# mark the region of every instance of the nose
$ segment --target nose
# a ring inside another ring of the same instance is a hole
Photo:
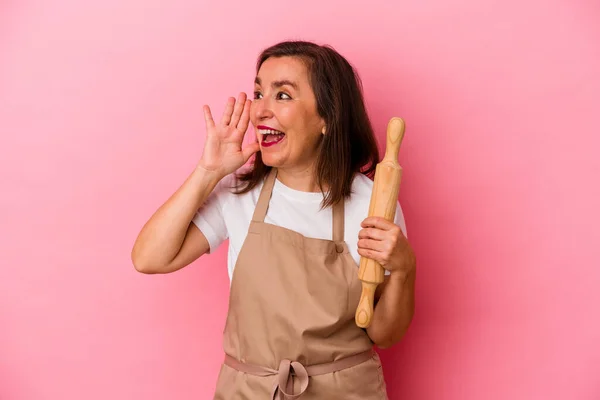
[[[268,101],[264,99],[258,100],[253,100],[253,112],[255,119],[259,121],[263,121],[269,119],[273,117],[273,113],[269,105]]]

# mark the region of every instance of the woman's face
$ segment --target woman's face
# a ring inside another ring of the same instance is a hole
[[[251,109],[251,119],[256,131],[263,161],[266,165],[281,168],[303,168],[310,169],[317,157],[317,148],[322,136],[322,131],[324,127],[324,120],[318,115],[315,96],[310,84],[307,68],[301,59],[294,57],[271,57],[262,64],[255,80],[254,98]]]

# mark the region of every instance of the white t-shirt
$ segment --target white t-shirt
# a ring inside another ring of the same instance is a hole
[[[233,175],[229,175],[220,181],[207,200],[194,217],[193,221],[207,239],[212,252],[227,239],[229,239],[228,258],[228,274],[231,281],[238,255],[244,242],[262,187],[262,182],[249,192],[239,195],[233,194],[229,189],[234,181]],[[299,191],[288,187],[276,179],[264,222],[293,230],[307,237],[332,240],[332,207],[320,210],[320,205],[324,195],[320,193]],[[358,266],[360,261],[357,244],[362,221],[367,218],[373,185],[373,181],[363,174],[357,174],[352,185],[352,195],[345,203],[345,225],[344,239],[349,248],[350,253]],[[406,236],[406,226],[402,210],[398,202],[395,218],[395,222]]]

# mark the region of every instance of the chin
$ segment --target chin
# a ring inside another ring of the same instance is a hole
[[[285,160],[281,157],[274,154],[268,154],[262,153],[261,155],[262,161],[266,166],[271,167],[279,168],[285,165]]]
[[[277,167],[275,168],[281,167],[282,163],[269,157],[263,157],[262,160],[263,164],[269,167]]]

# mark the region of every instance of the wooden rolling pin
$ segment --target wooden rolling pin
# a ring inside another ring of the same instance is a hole
[[[405,124],[401,118],[394,117],[389,121],[387,129],[387,139],[385,155],[381,162],[377,164],[374,179],[374,184],[371,196],[368,216],[382,217],[392,222],[395,216],[402,171],[398,161],[399,149],[404,136]],[[362,294],[356,311],[355,320],[358,327],[368,328],[372,321],[374,306],[374,297],[377,286],[384,281],[384,268],[374,260],[361,256],[358,276],[362,283]]]

